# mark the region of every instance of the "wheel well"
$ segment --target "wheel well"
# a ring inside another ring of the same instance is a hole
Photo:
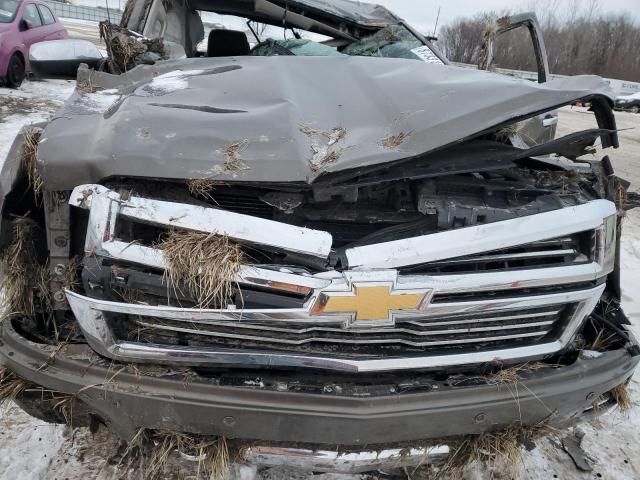
[[[14,56],[18,56],[24,65],[26,64],[24,55],[23,54],[20,50],[15,50],[17,51],[13,53],[12,57]]]

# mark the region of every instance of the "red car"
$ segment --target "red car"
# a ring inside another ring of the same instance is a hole
[[[66,29],[56,17],[49,6],[44,3],[30,0],[0,0],[0,81],[6,86],[16,88],[20,86],[25,76],[26,72],[30,71],[29,58],[29,49],[32,44],[47,40],[64,39],[68,37]]]

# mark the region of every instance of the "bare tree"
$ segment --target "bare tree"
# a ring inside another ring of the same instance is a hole
[[[607,77],[640,82],[640,25],[624,14],[603,14],[599,0],[574,0],[564,3],[566,10],[561,10],[559,0],[540,0],[530,7],[536,10],[542,29],[549,56],[549,63],[552,73],[572,75],[583,74],[595,74]],[[481,39],[487,25],[506,13],[487,12],[468,18],[460,18],[440,28],[438,44],[452,61],[477,64],[479,60]],[[524,30],[515,30],[500,37],[495,46],[494,57],[495,64],[499,67],[534,71],[536,66],[530,39]]]

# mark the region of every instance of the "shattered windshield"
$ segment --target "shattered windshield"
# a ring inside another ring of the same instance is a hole
[[[293,39],[279,40],[269,39],[257,45],[252,51],[251,55],[262,56],[294,55],[299,56],[340,56],[345,55],[396,58],[402,58],[420,60],[430,63],[443,63],[433,52],[430,47],[424,44],[402,25],[393,25],[384,28],[371,35],[350,44],[340,50],[325,44],[306,39]]]
[[[341,51],[345,54],[355,56],[366,56],[396,58],[403,58],[421,60],[430,63],[438,63],[442,64],[442,62],[427,45],[425,45],[407,29],[401,25],[391,25],[381,29],[371,35],[349,45]]]
[[[343,55],[334,48],[308,39],[298,39],[278,40],[268,39],[268,40],[256,46],[251,53],[252,55],[263,56],[293,55],[300,56],[341,56]]]
[[[0,0],[0,23],[11,23],[15,17],[16,13],[19,3],[17,0]]]

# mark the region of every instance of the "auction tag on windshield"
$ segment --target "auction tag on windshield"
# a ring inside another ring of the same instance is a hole
[[[425,62],[429,63],[445,65],[433,52],[428,46],[424,45],[423,46],[417,47],[411,50],[415,55]]]

